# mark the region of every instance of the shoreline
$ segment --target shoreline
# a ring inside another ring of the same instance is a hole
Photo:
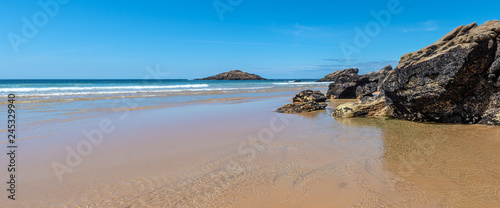
[[[489,183],[475,182],[493,191],[500,182],[499,174],[484,174],[482,170],[500,173],[500,155],[493,150],[500,147],[500,128],[473,125],[427,124],[391,119],[383,120],[361,118],[337,119],[330,117],[331,108],[346,101],[334,100],[325,111],[300,114],[278,114],[273,112],[276,108],[289,101],[289,97],[257,98],[244,102],[200,103],[189,105],[131,111],[126,119],[120,120],[124,112],[106,114],[80,121],[82,128],[91,131],[99,127],[101,119],[110,119],[116,128],[113,132],[103,134],[104,140],[87,156],[83,156],[80,166],[72,168],[74,172],[63,175],[63,182],[59,183],[51,164],[57,162],[64,165],[68,147],[75,149],[86,137],[79,132],[67,132],[56,136],[20,141],[23,150],[20,161],[28,161],[22,165],[19,182],[24,191],[22,195],[25,205],[80,206],[86,205],[122,207],[128,205],[161,206],[197,206],[202,204],[217,206],[264,206],[271,204],[276,207],[286,207],[343,205],[347,206],[373,204],[398,206],[403,201],[414,205],[436,206],[441,203],[452,205],[471,205],[471,201],[453,201],[449,193],[466,193],[470,186],[462,181],[462,185],[454,185],[448,180],[456,180],[455,176],[442,178],[434,169],[444,165],[444,170],[450,176],[458,174],[465,168],[477,178],[489,179]],[[273,139],[259,139],[259,132],[269,127],[270,121],[275,120],[275,127],[283,125],[275,116],[281,116],[290,122],[283,131],[273,133]],[[500,201],[488,200],[495,192],[479,194],[474,201],[487,206],[498,206]],[[449,189],[442,193],[428,184],[429,180]],[[482,155],[471,154],[475,149],[485,149]],[[470,162],[482,164],[469,168],[463,165]],[[406,168],[406,162],[414,170],[410,173]],[[227,172],[227,167],[241,167],[234,170]],[[239,166],[230,166],[235,160]],[[467,158],[464,162],[454,158]],[[447,155],[439,156],[444,149]],[[489,160],[479,162],[484,156]],[[412,147],[425,148],[415,151]]]

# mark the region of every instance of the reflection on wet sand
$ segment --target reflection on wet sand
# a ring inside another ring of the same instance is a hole
[[[437,207],[500,207],[500,201],[500,144],[500,128],[496,127],[473,125],[454,125],[410,122],[395,120],[388,120],[384,121],[373,119],[345,119],[340,121],[349,125],[362,125],[378,127],[383,131],[384,166],[385,170],[393,173],[422,188],[430,201],[430,205]]]
[[[328,116],[328,112],[319,112],[308,115],[289,115],[293,120],[290,130],[268,145],[257,142],[256,153],[254,159],[234,153],[198,165],[188,173],[183,174],[157,188],[149,187],[142,192],[135,192],[133,197],[120,198],[119,204],[104,200],[101,206],[122,206],[137,205],[141,207],[165,206],[170,207],[347,207],[469,207],[477,206],[486,207],[499,206],[499,190],[500,154],[496,151],[499,147],[499,139],[500,129],[480,126],[423,124],[396,120],[358,119],[341,119],[336,121]],[[134,186],[146,186],[140,181],[134,181],[127,190],[132,191]],[[89,201],[76,204],[89,204]],[[124,196],[132,193],[124,192]],[[173,176],[169,174],[162,177]]]
[[[121,131],[109,135],[103,145],[95,147],[95,151],[60,184],[50,181],[57,181],[48,164],[53,161],[64,161],[64,148],[54,150],[63,154],[45,154],[32,166],[38,177],[44,177],[43,181],[25,178],[26,196],[31,200],[23,205],[31,205],[67,207],[409,207],[500,207],[500,189],[500,128],[471,125],[448,125],[419,123],[388,119],[335,119],[329,116],[329,110],[297,115],[279,114],[287,123],[283,131],[275,131],[272,138],[263,139],[258,136],[263,129],[268,128],[273,117],[278,116],[271,111],[287,102],[287,98],[252,99],[249,103],[234,98],[223,102],[198,103],[192,106],[176,106],[165,108],[143,109],[132,114],[127,123],[120,123]],[[37,186],[52,194],[49,198]],[[345,101],[330,102],[331,107]],[[43,151],[37,145],[32,151]],[[39,170],[46,170],[49,166],[45,176]]]

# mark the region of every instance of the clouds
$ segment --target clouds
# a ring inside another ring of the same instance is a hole
[[[333,28],[326,26],[315,26],[305,25],[297,23],[293,24],[292,24],[280,26],[273,26],[269,28],[270,31],[289,36],[296,38],[311,39],[319,39],[332,38],[336,36],[337,36],[338,32]]]
[[[399,61],[393,60],[383,60],[381,61],[357,62],[358,63],[350,62],[340,62],[336,64],[330,64],[316,65],[308,67],[309,68],[298,70],[301,71],[328,71],[328,72],[340,70],[348,68],[358,68],[362,71],[367,72],[372,71],[376,71],[388,65],[390,65],[394,67],[399,63]],[[337,61],[337,60],[344,61],[343,59],[323,59],[327,61],[328,61],[332,60]]]
[[[277,44],[266,43],[258,42],[252,42],[234,41],[228,41],[210,40],[189,40],[183,39],[185,40],[177,40],[180,41],[186,42],[201,43],[207,43],[220,44],[239,45],[253,45],[270,46],[281,46]]]
[[[335,58],[332,58],[328,59],[322,59],[325,61],[340,62],[342,63],[349,62],[357,61],[357,59],[343,59]]]
[[[418,22],[416,26],[409,28],[404,29],[403,32],[403,33],[416,32],[422,32],[435,31],[439,29],[439,26],[436,21],[432,20],[427,20],[429,21],[422,22]]]
[[[439,28],[438,24],[435,21],[431,20],[427,20],[429,21],[419,23],[419,25],[421,25],[425,31],[434,31],[439,29]]]
[[[306,35],[309,33],[315,33],[321,30],[318,28],[311,27],[298,24],[297,22],[296,24],[292,25],[292,26],[289,32],[295,36],[299,36]]]

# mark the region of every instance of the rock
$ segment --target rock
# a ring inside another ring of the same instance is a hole
[[[254,74],[246,73],[248,72],[243,72],[239,70],[234,70],[227,72],[223,73],[213,76],[201,79],[196,79],[199,80],[266,80],[266,79]]]
[[[316,81],[317,82],[349,82],[356,81],[360,78],[358,76],[359,70],[356,68],[348,68],[350,69],[346,69],[334,72],[325,76],[325,77],[321,79]]]
[[[317,91],[309,90],[305,90],[295,95],[294,99],[293,97],[293,102],[309,102],[313,101],[320,102],[325,102],[326,100],[326,99],[325,95],[318,90]]]
[[[275,112],[284,113],[297,113],[314,111],[326,109],[327,105],[326,103],[318,103],[321,102],[325,102],[326,98],[324,94],[319,91],[308,90],[304,90],[295,95],[293,99],[293,104],[287,104],[279,109]]]
[[[492,125],[499,126],[500,124],[500,92],[498,92],[490,96],[490,102],[488,108],[482,116],[481,121],[480,119],[479,124]]]
[[[320,110],[324,110],[327,106],[327,104],[325,103],[319,103],[315,101],[313,101],[311,102],[301,103],[287,104],[284,106],[276,110],[278,111],[275,112],[282,113],[298,113],[315,111]]]
[[[357,90],[356,82],[349,82],[345,83],[340,82],[336,83],[331,83],[327,92],[326,97],[332,99],[352,99],[356,98],[356,88]]]
[[[482,118],[479,124],[490,125],[496,126],[500,126],[500,108],[494,108],[492,109],[488,109],[482,116]]]
[[[500,92],[496,92],[498,93],[493,94],[490,98],[489,108],[491,109],[492,108],[500,108]]]
[[[352,73],[346,73],[349,71],[342,70],[345,72],[339,71],[338,76],[342,75],[346,75],[346,77],[337,77],[334,83],[329,84],[329,89],[326,95],[328,98],[339,99],[354,99],[369,95],[377,91],[381,91],[381,83],[385,78],[392,70],[392,66],[389,65],[376,72],[373,72],[359,76],[358,77],[357,73],[355,77]],[[353,70],[348,72],[354,72]]]
[[[429,121],[451,123],[477,123],[483,119],[482,123],[492,123],[488,121],[495,120],[496,108],[490,108],[490,103],[494,94],[498,92],[500,86],[495,82],[500,75],[498,62],[500,57],[500,40],[496,37],[500,35],[497,30],[500,26],[500,21],[495,20],[487,22],[479,26],[474,23],[458,27],[433,44],[418,51],[403,55],[397,67],[388,74],[382,85],[383,90],[388,102],[393,103],[394,115],[397,118],[416,121]]]
[[[383,118],[392,117],[392,109],[389,104],[387,106],[386,100],[384,96],[378,97],[367,97],[362,98],[359,102],[351,102],[347,103],[337,106],[335,110],[331,114],[332,117],[349,118],[354,117],[362,117]]]
[[[295,80],[292,82],[303,82],[300,80]]]

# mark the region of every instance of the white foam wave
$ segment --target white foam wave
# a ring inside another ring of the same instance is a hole
[[[151,90],[151,88],[147,89],[137,90],[128,90],[106,91],[81,91],[75,92],[77,91],[45,92],[38,92],[34,93],[24,92],[17,94],[18,96],[31,97],[46,97],[65,96],[69,96],[92,95],[98,95],[121,94],[129,94],[145,93],[143,94],[152,93],[166,93],[187,92],[191,92],[214,91],[242,91],[251,90],[268,89],[273,87],[246,87],[242,88],[193,88],[187,89],[189,88],[183,89],[155,89]]]
[[[131,90],[164,89],[187,88],[200,88],[209,87],[209,84],[188,84],[184,85],[176,85],[154,86],[113,86],[91,87],[63,87],[29,88],[0,88],[0,92],[7,92],[11,93],[20,92],[35,92],[58,91],[87,91],[92,90],[90,91],[113,90]]]

